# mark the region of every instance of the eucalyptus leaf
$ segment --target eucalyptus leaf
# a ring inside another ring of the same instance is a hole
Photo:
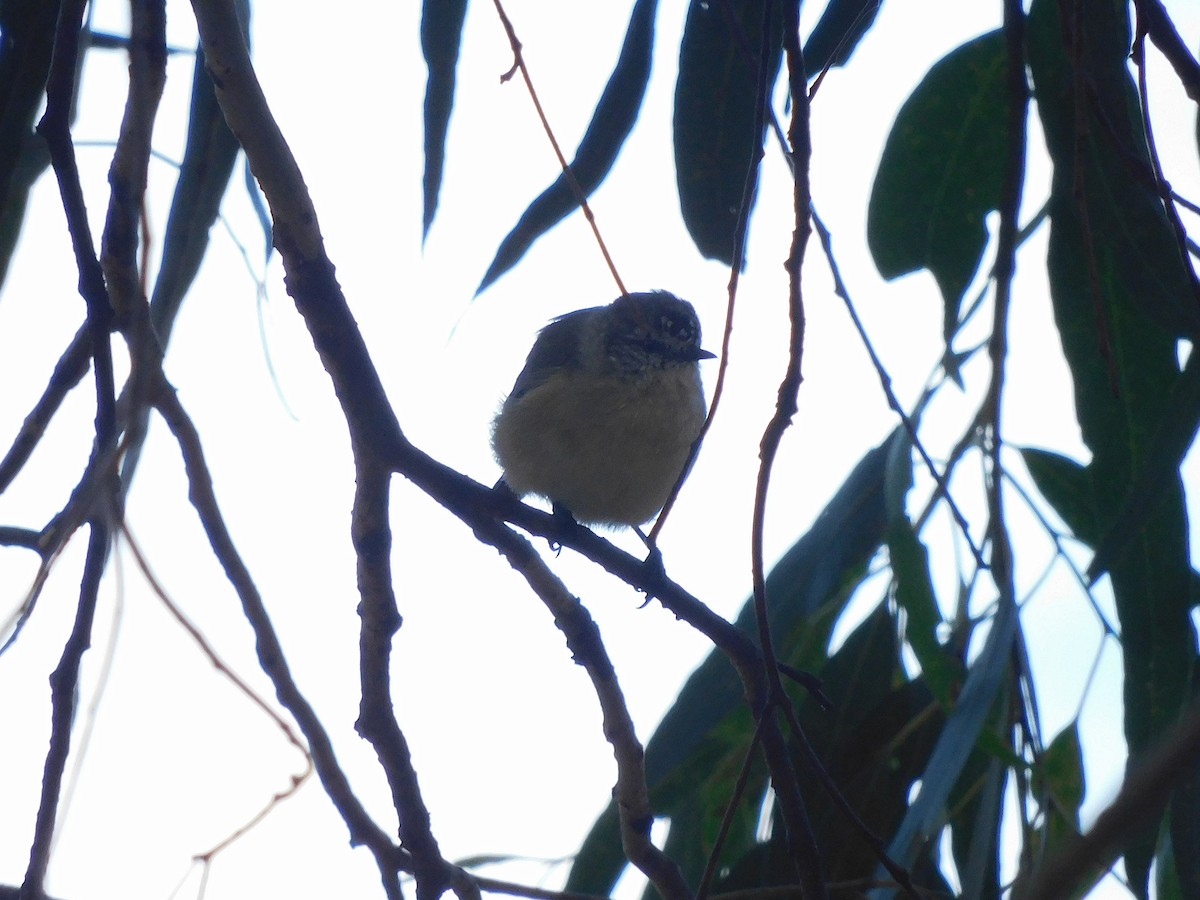
[[[922,269],[930,269],[938,284],[944,299],[944,334],[948,343],[957,328],[961,300],[981,263],[988,240],[985,216],[1001,204],[1007,128],[1006,52],[1003,34],[997,29],[956,48],[933,67],[902,106],[886,142],[868,207],[868,243],[877,268],[889,280]]]
[[[422,51],[428,71],[424,105],[423,236],[427,236],[436,213],[445,160],[445,145],[454,99],[457,61],[468,0],[423,0],[420,31]]]
[[[577,186],[586,198],[598,187],[609,173],[638,117],[648,84],[652,61],[657,0],[637,0],[632,12],[618,60],[569,167]],[[532,202],[500,245],[476,292],[480,293],[517,263],[536,240],[580,206],[579,199],[566,174],[562,174]]]

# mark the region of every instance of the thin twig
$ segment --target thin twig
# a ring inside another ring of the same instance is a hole
[[[718,869],[721,853],[733,822],[737,808],[742,802],[754,761],[758,756],[764,724],[767,720],[767,714],[761,713],[756,716],[756,726],[745,754],[734,786],[727,801],[720,826],[707,860],[696,895],[696,900],[706,900]]]
[[[783,37],[792,107],[788,136],[792,168],[794,229],[789,256],[785,266],[789,276],[788,309],[790,323],[788,365],[777,392],[776,409],[765,429],[760,445],[760,460],[754,500],[751,537],[751,560],[754,609],[772,704],[762,719],[769,724],[763,730],[764,753],[774,773],[785,772],[787,779],[774,778],[773,785],[785,825],[785,842],[805,896],[818,900],[827,896],[822,862],[791,760],[775,720],[773,706],[785,703],[769,622],[763,542],[770,478],[781,441],[796,412],[798,392],[801,384],[805,320],[801,276],[805,252],[811,230],[811,193],[809,181],[811,141],[806,73],[799,38],[798,9],[792,4],[783,4]],[[763,53],[769,48],[770,20],[764,22]]]
[[[835,294],[842,299],[863,344],[868,353],[890,407],[900,419],[909,437],[936,485],[934,500],[943,496],[979,567],[987,567],[982,552],[976,545],[971,537],[969,524],[949,491],[948,474],[939,471],[919,435],[916,422],[907,414],[893,390],[890,375],[878,355],[852,302],[833,253],[831,234],[814,209],[812,219],[831,271],[834,281]]]
[[[647,543],[655,545],[714,420],[722,398],[728,369],[737,291],[744,263],[750,215],[753,208],[764,150],[762,140],[766,117],[771,114],[769,85],[770,45],[765,39],[762,43],[758,63],[755,67],[744,31],[728,0],[722,0],[722,7],[729,30],[742,51],[743,60],[755,74],[757,104],[752,129],[754,149],[745,177],[735,223],[730,271],[727,287],[727,302],[717,374],[706,418],[690,450],[688,458],[649,534]],[[768,28],[773,4],[764,4],[764,28]]]
[[[219,656],[199,629],[173,600],[151,569],[145,556],[126,524],[121,522],[120,534],[133,554],[139,569],[154,593],[167,609],[169,613],[194,641],[216,670],[229,680],[239,692],[270,719],[282,733],[287,741],[300,753],[305,763],[303,770],[291,776],[289,787],[273,794],[264,807],[248,821],[207,851],[196,855],[195,859],[208,867],[216,855],[248,833],[282,803],[294,795],[313,773],[314,768],[311,754],[290,723],[269,706],[267,702]]]

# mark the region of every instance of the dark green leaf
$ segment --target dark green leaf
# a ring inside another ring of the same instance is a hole
[[[990,900],[1000,897],[1000,869],[999,846],[1000,824],[1003,813],[1002,798],[1009,771],[1000,754],[993,752],[994,746],[1003,744],[994,732],[986,728],[981,732],[979,744],[969,755],[948,801],[948,823],[951,827],[951,851],[963,886],[962,896]],[[986,750],[983,745],[991,743],[993,747]]]
[[[962,297],[980,265],[988,238],[984,216],[1000,206],[1007,130],[1006,55],[1003,34],[996,30],[964,44],[934,65],[899,112],[884,149],[868,208],[868,243],[878,269],[888,280],[926,267],[933,273],[945,303],[944,331],[948,341],[956,329]]]
[[[1046,749],[1034,771],[1034,788],[1038,793],[1045,792],[1047,801],[1064,824],[1069,825],[1074,832],[1078,833],[1080,826],[1079,812],[1086,790],[1082,753],[1077,722],[1073,722],[1057,735]]]
[[[906,637],[922,668],[926,682],[939,704],[948,709],[951,705],[952,696],[963,676],[963,665],[938,638],[938,629],[943,620],[936,598],[929,569],[928,552],[906,519],[891,523],[887,539],[894,583],[894,593],[897,603],[907,614]]]
[[[1039,803],[1044,811],[1041,842],[1045,850],[1042,858],[1053,858],[1057,853],[1077,840],[1080,833],[1079,811],[1086,791],[1082,752],[1078,731],[1078,722],[1073,722],[1060,732],[1046,749],[1033,772],[1033,787]],[[1095,864],[1074,873],[1074,882],[1069,896],[1072,900],[1086,896],[1107,873],[1107,865]]]
[[[1036,448],[1020,448],[1021,455],[1036,487],[1075,536],[1093,548],[1101,534],[1091,478],[1087,468],[1076,461],[1056,453]]]
[[[1099,544],[1088,570],[1089,579],[1096,579],[1106,572],[1116,556],[1132,542],[1163,496],[1179,484],[1178,471],[1186,454],[1193,443],[1200,420],[1200,352],[1194,351],[1172,389],[1165,412],[1148,444],[1136,478],[1130,488],[1123,507]]]
[[[203,51],[198,48],[194,67],[189,122],[185,149],[164,236],[162,257],[151,300],[151,318],[161,345],[166,347],[179,308],[198,271],[208,247],[210,231],[217,218],[240,147],[229,128],[217,102],[211,79],[205,68]]]
[[[745,0],[737,3],[691,2],[681,44],[674,114],[674,144],[677,184],[683,219],[698,250],[706,257],[732,266],[738,213],[755,156],[762,143],[763,132],[755,133],[756,113],[762,100],[758,97],[757,88],[765,11],[777,9],[763,0]],[[777,14],[772,13],[768,91],[778,71],[782,47]]]
[[[1089,472],[1101,535],[1114,526],[1128,501],[1130,489],[1155,453],[1153,444],[1161,424],[1174,413],[1170,403],[1180,378],[1176,354],[1176,335],[1195,333],[1196,303],[1172,232],[1148,173],[1146,141],[1127,64],[1130,41],[1128,10],[1123,0],[1094,0],[1084,16],[1062,20],[1057,0],[1035,0],[1030,12],[1029,53],[1039,112],[1053,166],[1048,264],[1055,317],[1074,384],[1077,418],[1092,456]],[[1192,626],[1189,616],[1191,580],[1187,525],[1180,474],[1158,471],[1160,498],[1124,546],[1113,553],[1109,569],[1122,634],[1125,726],[1131,766],[1176,719],[1185,700],[1192,654]],[[1159,830],[1155,821],[1129,835],[1125,865],[1135,895],[1146,897],[1149,870]]]
[[[800,707],[800,719],[809,743],[848,803],[871,832],[889,834],[905,813],[909,792],[925,766],[942,722],[941,712],[924,683],[905,679],[899,653],[895,621],[886,604],[881,604],[850,635],[819,673],[835,705],[828,713],[807,702]],[[834,883],[871,879],[878,858],[856,828],[833,803],[801,753],[797,750],[802,795],[809,801],[808,811],[813,832],[823,857],[826,879]],[[795,870],[787,851],[782,822],[777,822],[767,844],[752,844],[741,858],[726,853],[731,873],[716,886],[720,892],[792,883]],[[940,875],[924,876],[921,886],[935,891],[948,889]]]
[[[1102,528],[1089,469],[1076,461],[1050,451],[1027,447],[1019,449],[1037,488],[1079,540],[1091,547],[1096,547],[1101,538]],[[1192,606],[1200,606],[1200,574],[1193,570],[1190,576],[1189,601]]]
[[[577,184],[585,196],[590,196],[611,170],[639,114],[651,70],[657,0],[638,0],[634,7],[618,60],[570,166]],[[579,206],[579,201],[565,174],[561,175],[529,205],[516,225],[504,239],[477,290],[477,295],[516,264],[535,241]]]
[[[971,663],[963,689],[943,728],[936,747],[922,776],[921,791],[894,835],[888,849],[889,856],[902,866],[908,866],[944,824],[947,800],[978,740],[998,691],[1007,679],[1013,639],[1019,626],[1017,612],[1013,604],[1001,602],[994,618],[984,646],[978,657]]]
[[[882,6],[882,0],[830,0],[805,43],[803,52],[808,76],[810,80],[826,68],[845,65],[863,37],[873,24]]]
[[[799,668],[818,672],[824,663],[830,632],[852,590],[866,573],[868,563],[882,543],[885,527],[884,480],[891,446],[904,435],[899,430],[863,458],[811,528],[778,562],[767,579],[772,630],[780,659]],[[701,864],[714,835],[754,729],[751,714],[744,701],[741,683],[727,659],[715,650],[692,674],[646,746],[646,773],[656,814],[672,818],[702,840],[690,848],[688,860]],[[611,805],[595,824],[578,855],[568,881],[568,890],[606,895],[624,867],[615,813]],[[742,856],[754,843],[755,811],[741,810],[738,829],[731,833],[727,848],[732,859]],[[759,764],[752,775],[747,796],[760,798],[766,787],[766,773]],[[737,619],[738,628],[755,635],[753,604],[748,603]],[[695,884],[699,873],[690,863],[684,870]]]
[[[458,54],[468,0],[423,0],[420,31],[422,50],[428,72],[424,105],[424,142],[425,164],[423,179],[423,235],[427,235],[436,212],[443,172],[446,136],[453,105]]]
[[[41,102],[49,69],[58,5],[34,0],[4,0],[0,5],[0,286],[4,281],[9,262],[20,232],[29,191],[34,181],[47,165],[49,158],[41,139],[34,136],[33,123]]]

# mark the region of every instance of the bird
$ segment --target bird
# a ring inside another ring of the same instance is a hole
[[[524,367],[493,421],[491,444],[503,474],[498,484],[519,496],[534,495],[549,499],[556,514],[567,514],[578,523],[609,528],[632,527],[636,530],[659,512],[686,467],[707,415],[698,362],[716,357],[701,347],[701,326],[692,304],[667,291],[626,293],[608,305],[573,311],[553,320],[539,332]]]

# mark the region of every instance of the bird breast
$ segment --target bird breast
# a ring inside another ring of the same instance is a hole
[[[583,376],[573,370],[562,370],[549,380],[505,404],[494,425],[493,446],[509,486],[519,494],[537,494],[567,507],[580,522],[605,525],[636,525],[648,521],[660,510],[686,463],[690,448],[700,432],[706,412],[697,366],[693,364],[646,371],[635,375]]]

